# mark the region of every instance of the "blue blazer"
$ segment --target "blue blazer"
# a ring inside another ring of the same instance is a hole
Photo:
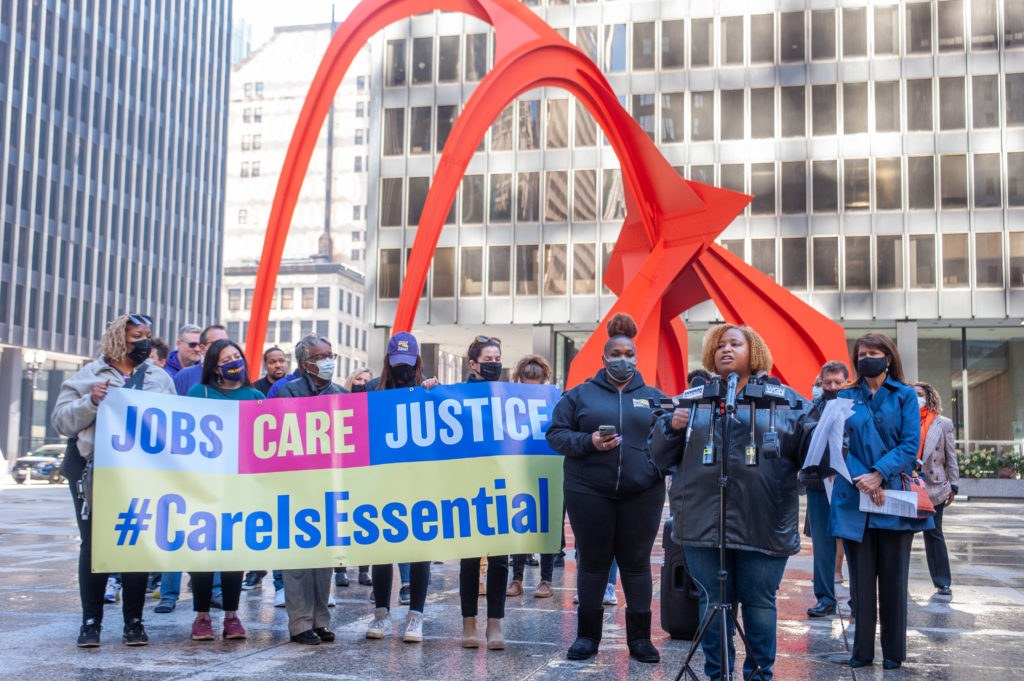
[[[873,396],[865,383],[842,390],[838,396],[854,400],[854,412],[846,421],[846,433],[849,439],[849,450],[846,463],[852,478],[875,471],[882,475],[884,489],[900,489],[900,473],[909,473],[914,469],[920,444],[920,413],[915,392],[912,387],[888,377]],[[836,475],[830,509],[830,531],[833,536],[861,542],[865,528],[918,531],[935,527],[932,518],[914,519],[882,514],[860,512],[859,507],[859,491],[842,477]]]

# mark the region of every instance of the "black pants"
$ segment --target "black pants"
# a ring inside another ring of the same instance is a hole
[[[936,588],[947,587],[951,586],[951,572],[947,549],[942,529],[943,505],[937,504],[934,515],[935,529],[923,531],[927,563],[932,581]]]
[[[553,578],[553,568],[555,559],[558,554],[540,554],[540,580],[550,582]],[[512,574],[514,580],[523,581],[524,569],[529,554],[517,554],[512,557]]]
[[[648,490],[628,498],[616,499],[566,490],[563,494],[578,552],[577,587],[580,611],[600,609],[613,557],[617,561],[628,609],[637,612],[650,611],[652,595],[651,552],[660,524],[665,495],[664,483],[660,481]]]
[[[487,557],[486,597],[488,618],[503,618],[508,577],[508,555],[500,555]],[[462,617],[475,617],[478,612],[480,557],[476,558],[463,558],[460,563],[460,574],[459,585]]]
[[[191,572],[193,600],[193,610],[198,613],[210,612],[213,584],[215,572]],[[220,572],[223,604],[225,612],[233,612],[238,610],[244,572],[240,571]]]
[[[914,532],[865,528],[862,542],[844,540],[850,571],[850,588],[852,596],[852,613],[856,624],[852,653],[853,660],[869,661],[873,659],[876,624],[880,619],[880,638],[884,659],[903,662],[906,658],[906,638],[909,559]]]
[[[75,450],[66,455],[65,472],[74,502],[75,514],[81,537],[78,572],[83,621],[92,619],[101,624],[103,618],[104,594],[108,574],[91,572],[92,514],[89,520],[82,520],[81,515],[82,502],[78,497],[78,483],[82,477],[86,462]],[[134,618],[142,618],[148,572],[121,573],[123,615],[126,622]]]
[[[410,601],[409,610],[422,613],[424,609],[427,591],[430,579],[430,561],[410,563]],[[393,564],[384,564],[371,566],[371,576],[375,607],[382,608],[390,608],[393,573]]]

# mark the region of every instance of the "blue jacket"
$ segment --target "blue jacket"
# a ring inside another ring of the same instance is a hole
[[[200,383],[202,375],[202,362],[180,369],[174,377],[174,383],[177,394],[184,396],[188,395],[190,389],[195,385]]]
[[[854,400],[854,412],[846,422],[846,434],[850,440],[846,463],[852,478],[875,471],[883,475],[883,489],[901,489],[900,473],[910,473],[914,469],[920,444],[920,414],[915,391],[909,386],[888,377],[873,396],[865,383],[841,390],[838,396]],[[865,528],[918,531],[935,527],[932,518],[912,519],[889,515],[863,512],[859,511],[859,491],[840,476],[836,476],[830,508],[830,531],[833,536],[861,542]]]
[[[169,353],[164,369],[173,379],[183,368],[180,362],[178,351],[175,350]]]

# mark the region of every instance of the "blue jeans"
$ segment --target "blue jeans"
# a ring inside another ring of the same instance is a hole
[[[181,572],[163,572],[161,578],[160,589],[161,599],[170,599],[177,601],[180,595]],[[222,592],[220,581],[220,572],[214,574],[212,596],[220,596]]]
[[[406,585],[410,584],[410,563],[399,563],[398,567],[401,585]]]
[[[618,568],[617,561],[613,558],[609,572],[608,582],[607,583],[611,585],[615,585],[617,580],[618,574]]]
[[[788,558],[774,557],[755,551],[727,549],[724,569],[729,572],[726,585],[728,602],[742,606],[742,622],[751,652],[767,678],[771,679],[776,653],[776,596]],[[710,603],[720,603],[718,577],[719,553],[717,548],[703,548],[686,546],[684,550],[687,565],[700,593],[700,611],[703,619]],[[702,641],[702,647],[705,657],[705,674],[711,679],[719,679],[721,674],[720,647],[720,621],[716,617],[710,624]],[[734,627],[730,619],[728,649],[730,674],[734,668],[735,650],[733,641]],[[744,679],[753,672],[753,661],[747,655],[743,669]]]
[[[283,575],[283,570],[273,570],[272,573],[273,581],[273,585],[276,592],[284,588]]]
[[[813,549],[813,588],[818,605],[836,607],[834,575],[836,556],[836,541],[829,533],[829,502],[825,492],[807,489],[807,506]]]

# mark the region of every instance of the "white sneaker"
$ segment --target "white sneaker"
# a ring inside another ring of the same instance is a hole
[[[107,603],[115,603],[120,599],[122,587],[114,577],[108,577],[104,595],[104,601]]]
[[[615,584],[607,584],[602,602],[603,604],[608,605],[617,605],[618,601],[615,590]]]
[[[275,596],[274,603],[275,607],[285,607],[286,603],[285,592],[283,588],[275,590]]]
[[[392,633],[392,622],[390,618],[388,609],[384,608],[376,608],[374,618],[371,622],[366,632],[366,638],[371,639],[380,639]]]
[[[580,603],[579,602],[579,596],[577,591],[574,595],[573,599],[573,603],[576,604]]]
[[[336,601],[333,592],[329,594],[328,602],[327,603],[328,607],[335,607],[336,605]]]
[[[403,642],[422,642],[423,638],[422,628],[423,626],[423,618],[422,614],[414,611],[410,611],[407,616],[405,633],[403,637]]]

